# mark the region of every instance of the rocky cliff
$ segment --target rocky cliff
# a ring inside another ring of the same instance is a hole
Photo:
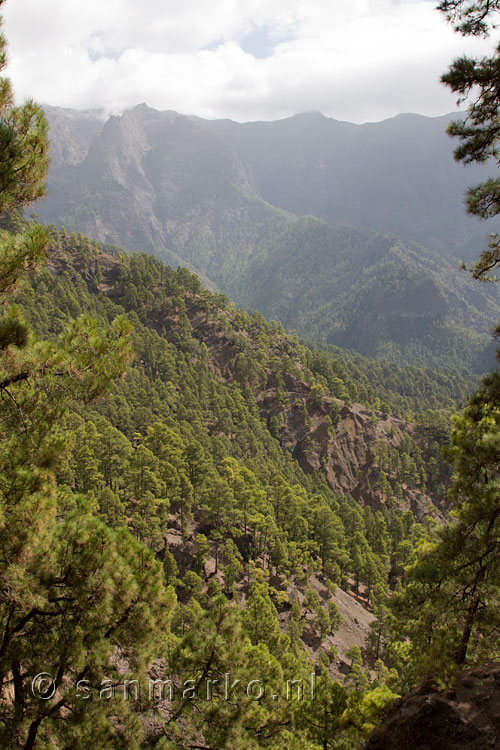
[[[406,750],[496,750],[500,747],[500,664],[492,664],[463,671],[457,678],[453,688],[440,692],[426,684],[396,702],[382,724],[368,740],[364,750],[393,750],[399,748]]]

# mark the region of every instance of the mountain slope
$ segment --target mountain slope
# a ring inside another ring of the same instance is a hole
[[[247,682],[259,676],[273,692],[262,701],[206,700],[202,691],[187,702],[179,693],[169,701],[109,701],[109,721],[96,726],[96,735],[120,733],[127,715],[132,719],[135,747],[234,747],[235,732],[247,750],[323,747],[335,725],[336,739],[353,749],[362,746],[360,729],[340,722],[353,691],[376,689],[389,681],[389,673],[369,671],[378,659],[374,612],[383,592],[400,584],[426,531],[446,507],[446,486],[451,478],[440,453],[447,434],[447,420],[441,409],[410,422],[390,414],[393,393],[399,405],[425,407],[431,397],[454,402],[465,382],[448,386],[441,376],[412,368],[393,368],[387,383],[382,364],[309,350],[257,313],[250,315],[203,288],[198,279],[184,269],[174,271],[150,256],[105,252],[88,239],[53,231],[49,264],[17,293],[17,301],[39,336],[49,340],[65,334],[70,342],[78,316],[85,315],[89,336],[125,313],[132,325],[135,360],[125,377],[116,383],[112,393],[87,405],[70,404],[58,428],[58,459],[53,471],[64,508],[87,502],[91,512],[125,539],[126,529],[154,552],[156,572],[164,574],[168,601],[159,644],[153,644],[148,675],[138,675],[142,686],[149,675],[179,683],[192,673],[213,680],[229,672]],[[304,681],[317,671],[319,694],[334,694],[328,726],[317,722],[323,714],[323,701],[287,701],[281,692],[288,676]],[[364,404],[354,402],[359,371],[359,383],[384,381],[385,408],[366,392]],[[117,685],[134,671],[121,651],[115,667]],[[65,734],[61,747],[81,729],[86,712],[69,726],[57,724]],[[16,410],[18,389],[33,387],[18,378],[8,390]],[[98,692],[92,672],[85,685]],[[394,694],[388,687],[380,709]],[[65,555],[61,577],[71,568]],[[151,556],[143,558],[147,567],[154,563]],[[85,535],[77,543],[85,550]],[[1,698],[9,702],[8,687]]]
[[[176,275],[152,259],[133,258],[128,262],[83,244],[83,253],[74,257],[70,248],[79,248],[79,243],[62,236],[62,250],[53,254],[49,268],[64,280],[79,272],[75,280],[81,288],[82,276],[92,293],[110,300],[176,345],[187,335],[203,349],[206,363],[218,382],[226,386],[234,385],[248,397],[282,451],[296,462],[307,475],[323,476],[332,492],[351,495],[364,505],[382,508],[394,491],[405,509],[411,508],[419,518],[435,504],[442,505],[444,498],[439,487],[447,473],[434,478],[435,495],[427,495],[421,477],[426,451],[435,454],[436,446],[427,445],[427,439],[418,427],[392,415],[374,412],[372,405],[351,404],[349,381],[338,380],[337,389],[342,398],[328,392],[328,379],[317,379],[306,363],[311,353],[286,336],[282,328],[268,323],[259,315],[249,316],[241,311],[234,312],[222,296],[211,296],[195,278],[181,271]],[[381,461],[376,448],[382,442],[395,454],[409,450],[417,464],[414,472],[415,486],[411,487],[396,472],[391,478],[394,488],[379,482]],[[175,290],[175,296],[162,294],[163,287]],[[42,280],[42,293],[47,282]]]
[[[169,251],[176,254],[220,285],[235,275],[231,263],[244,263],[266,238],[283,229],[291,217],[265,203],[251,188],[246,170],[234,152],[194,119],[170,113],[160,113],[143,105],[103,123],[97,136],[89,134],[88,151],[77,167],[68,168],[65,159],[59,158],[60,148],[54,159],[49,184],[49,198],[40,204],[40,215],[44,219],[128,248],[155,251],[170,260]],[[57,123],[67,115],[49,110],[49,121]],[[53,131],[55,141],[62,128],[56,125]]]
[[[407,113],[382,122],[359,125],[334,120],[317,113],[306,113],[276,122],[238,123],[227,121],[208,122],[203,124],[233,147],[249,170],[258,194],[270,203],[298,215],[310,214],[326,221],[345,221],[361,227],[394,233],[406,241],[416,242],[441,252],[468,257],[487,234],[487,229],[463,211],[463,195],[469,184],[484,179],[485,167],[466,168],[453,162],[452,155],[453,143],[444,131],[453,116],[431,118]]]
[[[342,225],[308,223],[304,218],[301,225],[285,232],[277,243],[266,245],[243,272],[233,290],[233,296],[243,305],[256,307],[265,315],[282,321],[286,327],[316,340],[356,350],[370,356],[379,356],[399,363],[428,364],[437,368],[472,369],[480,372],[495,366],[491,335],[492,325],[500,315],[500,295],[496,285],[479,285],[447,258],[438,256],[416,245],[403,244],[397,237],[365,231]]]

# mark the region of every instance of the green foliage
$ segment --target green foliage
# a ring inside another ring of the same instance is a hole
[[[493,24],[490,15],[500,9],[500,5],[497,0],[442,0],[437,9],[444,13],[448,21],[453,25],[454,29],[464,35],[481,36],[486,35]]]
[[[460,104],[472,97],[465,120],[452,122],[447,130],[449,134],[459,139],[459,144],[454,153],[456,160],[468,164],[476,162],[484,163],[493,158],[499,165],[498,130],[498,120],[500,109],[500,90],[498,84],[500,69],[500,47],[497,47],[492,55],[479,59],[465,56],[455,59],[441,79],[459,98]],[[464,35],[487,36],[496,28],[496,21],[500,8],[498,2],[487,0],[444,0],[438,7],[458,32]],[[496,176],[468,189],[466,196],[467,212],[485,219],[497,215],[500,211],[500,180]],[[469,269],[475,279],[492,280],[491,272],[500,262],[500,237],[496,234],[490,234],[488,249],[482,252],[478,261]]]
[[[40,106],[30,100],[19,106],[15,106],[13,92],[9,79],[0,77],[0,141],[2,145],[0,160],[0,214],[4,215],[17,211],[22,207],[31,203],[45,193],[45,178],[49,162],[48,157],[49,147],[47,122]],[[5,69],[7,62],[5,37],[1,35],[0,40],[0,72]],[[4,4],[5,0],[1,0],[0,6]]]
[[[75,399],[61,429],[66,451],[60,452],[56,469],[60,491],[87,493],[95,512],[114,530],[126,526],[137,539],[147,544],[161,563],[165,582],[175,586],[178,598],[170,628],[164,631],[170,653],[191,632],[215,595],[213,575],[220,581],[238,627],[253,648],[263,648],[286,670],[302,674],[310,668],[302,639],[305,624],[298,602],[294,602],[286,637],[279,626],[277,610],[287,609],[288,597],[278,583],[292,580],[299,588],[319,569],[332,592],[337,584],[346,586],[349,575],[372,598],[403,576],[403,546],[419,525],[397,508],[377,513],[361,508],[352,498],[333,495],[319,475],[305,476],[259,418],[253,390],[272,366],[281,374],[283,384],[291,371],[314,384],[314,375],[302,365],[299,356],[306,351],[257,315],[238,314],[239,325],[245,325],[245,348],[259,341],[259,351],[253,355],[253,388],[246,373],[229,384],[214,375],[206,345],[197,339],[195,327],[203,317],[216,318],[225,338],[234,336],[232,313],[183,271],[174,272],[147,256],[123,256],[116,267],[113,291],[92,287],[96,269],[109,258],[81,240],[53,234],[53,242],[64,254],[64,267],[55,275],[42,270],[16,297],[38,334],[57,342],[75,315],[90,315],[104,327],[127,311],[134,326],[135,359],[125,378],[116,381],[112,393],[83,407]],[[309,626],[324,639],[338,628],[342,620],[334,602],[324,606],[313,591],[309,595]],[[230,711],[223,731],[240,733],[238,742],[258,742]],[[417,442],[405,442],[400,453],[422,463]],[[276,748],[294,712],[284,704],[282,729],[273,735]],[[442,441],[438,420],[427,421],[428,440]],[[190,704],[183,702],[178,715],[199,726]],[[381,447],[380,459],[397,475],[396,459]],[[208,714],[202,733],[219,720],[214,706]],[[284,356],[278,360],[274,353],[278,334]],[[190,664],[201,656],[191,640]],[[165,730],[168,737],[175,736],[175,721]],[[338,723],[346,707],[345,699],[335,718]],[[368,684],[353,675],[352,686]],[[418,482],[413,468],[406,480]],[[263,733],[256,746],[266,746]],[[275,576],[272,589],[265,577]],[[197,305],[195,318],[189,305]],[[262,721],[272,720],[264,711]]]
[[[410,671],[414,679],[423,676],[444,677],[464,663],[483,663],[496,658],[497,651],[495,634],[499,625],[498,615],[500,560],[498,541],[500,537],[499,485],[496,473],[500,427],[500,383],[498,374],[494,373],[485,379],[482,386],[461,415],[456,417],[449,454],[455,465],[456,477],[451,493],[456,505],[451,521],[433,533],[430,539],[422,543],[417,551],[417,560],[407,572],[409,580],[406,590],[393,598],[395,611],[407,613],[404,631],[411,637]]]
[[[427,368],[368,358],[354,352],[340,349],[334,346],[320,346],[308,341],[304,351],[304,359],[314,374],[334,396],[345,401],[360,402],[376,409],[406,418],[414,416],[420,421],[443,418],[442,410],[446,408],[455,409],[465,403],[466,398],[472,393],[476,384],[476,379],[470,376],[452,375]],[[334,426],[339,421],[339,405],[334,401],[331,416]]]
[[[2,699],[1,745],[29,749],[40,746],[89,748],[98,738],[113,747],[136,747],[142,735],[141,727],[128,710],[100,701],[84,717],[72,693],[79,680],[98,681],[111,674],[118,683],[122,679],[112,660],[118,651],[127,654],[128,669],[144,669],[158,635],[167,602],[161,569],[150,552],[134,541],[126,529],[113,530],[95,516],[95,500],[56,484],[55,474],[65,450],[64,420],[72,404],[88,404],[108,390],[112,380],[122,374],[131,357],[130,324],[122,317],[103,327],[87,315],[66,322],[50,342],[36,339],[17,306],[7,305],[26,270],[33,269],[46,253],[47,231],[35,226],[21,227],[13,236],[3,229],[0,235],[0,299],[5,311],[0,323],[0,543],[2,550],[0,565],[0,691]],[[39,107],[31,103],[14,108],[9,81],[2,79],[0,87],[1,126],[0,131],[0,209],[4,215],[16,211],[42,194],[48,147],[45,119]],[[106,515],[119,524],[125,519],[116,517],[116,498],[101,497]],[[35,674],[48,672],[41,697],[30,688]],[[115,733],[110,718],[116,709],[122,716],[123,730]],[[5,40],[0,39],[0,67],[5,65]],[[97,489],[98,475],[92,476],[92,487]]]
[[[352,725],[358,728],[363,736],[368,736],[375,728],[383,715],[396,699],[400,697],[397,693],[392,692],[385,684],[363,693],[356,692],[347,699],[347,707],[342,717],[342,722],[344,726]]]

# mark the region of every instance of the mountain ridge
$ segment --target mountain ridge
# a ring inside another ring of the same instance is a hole
[[[492,315],[500,316],[498,292],[484,288],[478,293],[473,282],[457,272],[453,253],[444,251],[435,226],[452,240],[472,220],[463,216],[456,175],[465,175],[463,168],[453,164],[443,131],[444,118],[421,118],[408,115],[365,126],[343,123],[318,115],[299,115],[279,122],[238,124],[231,121],[208,121],[142,105],[104,121],[95,113],[85,113],[83,119],[75,112],[49,108],[54,154],[47,199],[37,207],[42,219],[129,249],[144,249],[173,264],[187,265],[213,288],[223,291],[240,304],[277,318],[303,336],[401,362],[484,371],[493,365],[490,330]],[[416,223],[436,243],[435,251],[426,250],[413,239],[401,240],[390,231],[394,221],[411,236]],[[377,213],[382,232],[351,226],[357,206],[363,206],[363,223],[370,223],[369,210]],[[423,279],[427,279],[427,289],[436,291],[422,297],[420,322],[408,315],[406,303],[419,297]],[[342,213],[343,222],[333,223],[317,216],[319,197]],[[311,198],[307,217],[289,211],[302,194]],[[422,119],[427,130],[419,135],[419,151],[408,141],[408,121],[418,134]],[[375,143],[384,143],[385,150],[366,143],[357,134],[376,133]],[[405,275],[405,289],[397,296],[393,292]],[[430,130],[432,150],[422,160]],[[450,290],[444,293],[438,277],[446,278]],[[397,197],[394,207],[387,197],[389,187]],[[464,364],[455,352],[469,352]],[[347,142],[336,136],[345,130]],[[377,279],[375,287],[369,275],[373,272]],[[372,167],[362,157],[369,153]],[[469,321],[462,312],[468,306]]]

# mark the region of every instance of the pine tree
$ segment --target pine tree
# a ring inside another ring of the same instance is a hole
[[[448,133],[459,139],[460,143],[454,153],[455,159],[466,164],[476,162],[483,163],[492,158],[500,165],[498,120],[500,116],[500,44],[490,56],[479,59],[465,56],[455,59],[441,79],[459,98],[458,103],[462,103],[472,97],[465,120],[453,122],[448,126]],[[438,8],[457,31],[463,35],[487,37],[497,24],[500,7],[498,0],[442,0]],[[500,211],[500,178],[495,177],[469,189],[466,198],[467,212],[484,219],[497,215]],[[491,279],[491,272],[500,262],[500,235],[491,234],[488,249],[482,253],[477,263],[470,269],[475,278]]]
[[[346,707],[347,691],[340,683],[332,680],[326,667],[322,664],[316,679],[316,686],[314,700],[304,701],[297,713],[296,724],[317,747],[327,750],[339,747],[359,748],[361,743],[354,741],[343,744],[339,743],[341,735],[341,719]]]
[[[498,656],[497,635],[500,625],[500,483],[498,477],[498,457],[500,449],[500,376],[493,372],[485,379],[481,388],[470,400],[464,412],[456,418],[449,454],[455,464],[456,477],[451,494],[456,504],[451,520],[434,534],[434,538],[422,544],[417,551],[417,562],[408,570],[409,582],[404,595],[394,595],[392,605],[398,614],[406,613],[407,625],[403,630],[403,636],[411,636],[414,657],[411,671],[418,676],[437,675],[468,662],[486,662]]]
[[[4,228],[0,233],[0,301],[5,309],[0,320],[0,589],[0,698],[2,705],[0,746],[32,750],[36,747],[94,748],[97,741],[115,747],[134,747],[142,731],[130,713],[123,719],[122,732],[115,732],[109,716],[123,708],[97,700],[88,712],[75,699],[74,689],[79,680],[99,681],[106,675],[121,680],[110,658],[119,650],[126,651],[129,669],[143,667],[167,603],[160,566],[155,562],[151,553],[135,542],[125,530],[108,528],[95,516],[96,502],[57,485],[54,474],[68,443],[63,418],[71,402],[88,403],[106,391],[112,380],[122,374],[131,357],[130,324],[121,317],[103,331],[88,315],[70,323],[56,341],[37,341],[16,306],[8,306],[10,296],[27,270],[35,268],[46,252],[48,233],[36,225],[25,225],[19,214],[25,206],[43,194],[48,158],[47,124],[40,108],[31,102],[15,107],[9,80],[0,79],[0,212]],[[49,674],[40,696],[32,688],[33,677],[42,671]],[[0,37],[0,69],[5,67],[5,39]]]

